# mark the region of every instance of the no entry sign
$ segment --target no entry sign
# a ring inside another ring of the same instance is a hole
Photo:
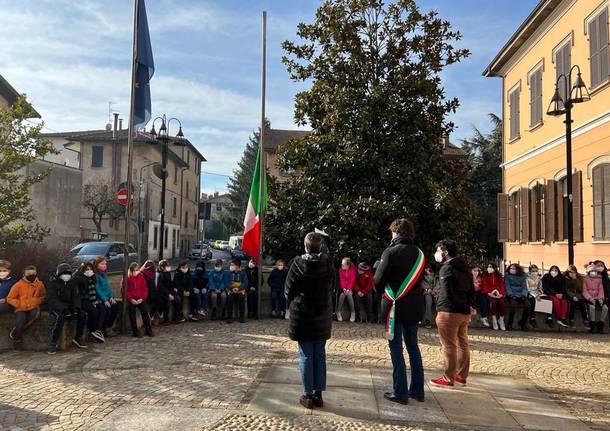
[[[127,188],[122,188],[118,190],[117,195],[118,204],[122,206],[127,206],[128,204],[128,192]]]

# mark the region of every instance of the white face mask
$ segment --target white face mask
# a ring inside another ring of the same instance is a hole
[[[9,272],[7,271],[0,271],[0,280],[4,280],[4,279],[8,278],[9,274]]]
[[[596,268],[597,272],[603,272],[604,268],[603,266],[597,266]]]
[[[550,273],[552,277],[556,277],[558,274],[559,273],[555,270],[551,270],[553,271],[550,271]]]
[[[165,268],[164,271],[167,272],[171,272],[172,270],[173,269],[169,266]]]
[[[186,273],[188,272],[188,268],[180,268],[180,270],[182,273]]]
[[[222,271],[222,267],[215,267],[215,271],[218,272]]]
[[[392,239],[394,239],[399,236],[399,234],[394,232],[392,232]]]
[[[530,274],[535,277],[538,276],[538,271],[531,271]]]
[[[230,271],[233,272],[234,272],[238,269],[237,268],[235,265],[231,265],[230,267]]]
[[[92,277],[94,275],[94,271],[90,270],[86,270],[83,274],[87,277]]]
[[[590,271],[589,274],[590,277],[597,277],[597,272],[595,271]]]
[[[278,270],[282,271],[284,268],[284,266],[282,265],[278,265],[277,268]]]
[[[256,265],[252,262],[249,263],[249,268],[253,269],[253,267],[254,269]]]
[[[72,278],[70,274],[63,274],[58,277],[65,282],[67,282]]]
[[[487,268],[487,272],[490,274],[493,274],[495,272],[494,268],[490,267],[491,268]]]
[[[441,263],[443,262],[443,258],[442,251],[438,250],[435,254],[434,257],[436,262]]]

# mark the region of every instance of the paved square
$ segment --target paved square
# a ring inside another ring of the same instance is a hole
[[[297,347],[286,337],[287,321],[266,320],[230,325],[219,322],[200,322],[160,328],[156,337],[137,340],[119,336],[102,345],[92,343],[86,352],[72,350],[49,356],[42,352],[0,353],[0,430],[153,430],[158,429],[193,430],[361,430],[398,431],[536,429],[557,431],[610,430],[610,344],[607,336],[563,333],[502,333],[474,329],[471,334],[472,372],[468,387],[450,390],[426,387],[426,403],[412,401],[406,407],[390,403],[383,399],[383,392],[391,389],[391,372],[387,342],[381,338],[381,326],[343,323],[334,323],[333,338],[326,344],[329,374],[325,409],[311,412],[300,407],[297,401],[301,391],[297,365]],[[421,330],[420,343],[428,380],[442,365],[437,335],[433,330]]]

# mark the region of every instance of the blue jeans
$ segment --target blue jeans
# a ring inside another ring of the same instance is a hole
[[[395,324],[394,339],[389,342],[390,353],[393,366],[393,386],[394,394],[397,398],[406,400],[409,396],[424,397],[424,373],[421,353],[418,344],[418,323],[412,323],[409,324],[396,320]],[[406,367],[404,358],[402,345],[403,337],[408,352],[411,371],[411,384],[407,391],[407,384]]]
[[[325,347],[326,341],[316,341],[312,342],[298,342],[300,358],[299,366],[305,395],[310,395],[317,391],[322,391],[326,390],[326,356]]]

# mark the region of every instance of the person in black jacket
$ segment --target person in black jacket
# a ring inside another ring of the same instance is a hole
[[[80,300],[80,304],[81,310],[85,313],[90,334],[97,342],[101,343],[105,342],[105,338],[103,332],[105,317],[105,309],[104,305],[99,298],[96,291],[96,275],[94,269],[94,265],[91,261],[82,264],[73,276],[73,280],[77,284]]]
[[[413,224],[408,219],[395,219],[389,229],[392,234],[392,239],[389,246],[383,253],[374,276],[376,291],[383,296],[381,302],[381,315],[386,323],[386,336],[388,340],[393,369],[393,392],[387,392],[383,395],[388,400],[407,405],[409,396],[419,401],[424,401],[424,372],[421,354],[418,343],[418,326],[424,315],[424,300],[422,283],[425,261],[422,251],[412,243],[415,235]],[[407,384],[406,368],[403,352],[403,338],[408,352],[411,371],[411,382],[408,388]]]
[[[442,265],[439,271],[439,279],[437,289],[437,313],[436,322],[444,357],[445,374],[429,382],[438,386],[453,386],[455,382],[466,386],[470,363],[470,353],[468,341],[468,327],[471,315],[475,314],[475,294],[471,271],[462,257],[458,256],[458,248],[456,242],[446,239],[439,242],[436,247],[435,260]]]
[[[558,325],[562,327],[568,327],[567,323],[565,322],[568,312],[568,304],[566,292],[566,281],[564,276],[556,265],[550,267],[549,272],[542,277],[542,287],[544,298],[552,301],[553,305],[552,310]],[[553,318],[548,315],[546,322],[549,326],[553,327]]]
[[[191,296],[193,292],[193,285],[192,276],[187,262],[181,262],[178,267],[175,273],[173,283],[173,290],[176,301],[174,303],[174,322],[180,323],[185,321],[182,311],[183,307],[181,301],[188,302],[190,311],[190,306]],[[191,313],[189,313],[188,318],[192,321],[198,321],[197,317]]]
[[[246,271],[248,279],[247,305],[248,309],[248,318],[252,319],[258,316],[258,277],[259,271],[255,261],[254,260],[250,260],[247,271]]]
[[[180,312],[179,299],[177,299],[175,295],[170,262],[166,260],[161,260],[158,265],[157,286],[159,293],[159,307],[158,311],[163,315],[162,325],[166,325],[170,324],[170,303],[173,307],[174,313],[174,319],[176,319]]]
[[[83,340],[83,335],[86,322],[86,317],[85,313],[81,311],[80,298],[78,290],[78,286],[72,278],[72,273],[70,265],[66,263],[58,264],[56,275],[52,280],[47,290],[47,301],[50,313],[54,320],[48,350],[48,354],[55,354],[57,350],[57,344],[61,335],[66,320],[77,320],[76,334],[72,341],[75,346],[83,349],[87,347]]]
[[[287,275],[285,285],[285,296],[287,300],[289,312],[289,339],[299,342],[300,370],[304,392],[299,401],[305,408],[323,407],[322,391],[326,390],[326,356],[325,349],[326,341],[331,338],[332,318],[332,304],[331,293],[335,275],[334,267],[329,256],[321,252],[322,236],[313,232],[306,235],[304,243],[305,247],[305,254],[293,260]]]

